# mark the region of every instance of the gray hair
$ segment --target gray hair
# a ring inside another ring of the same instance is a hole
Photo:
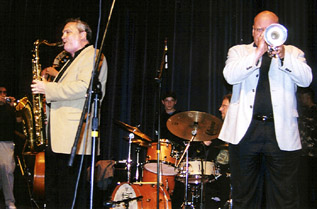
[[[78,30],[80,31],[78,32],[86,32],[86,38],[90,44],[92,37],[92,31],[90,27],[87,23],[83,21],[78,18],[71,18],[67,20],[66,21],[65,26],[68,23],[73,22],[77,23],[76,25]]]

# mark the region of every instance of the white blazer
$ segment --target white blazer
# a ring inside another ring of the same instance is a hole
[[[291,151],[301,149],[297,120],[298,115],[296,97],[297,86],[304,87],[308,87],[312,80],[312,73],[311,68],[307,65],[303,52],[299,49],[290,45],[285,45],[285,55],[283,65],[279,58],[272,58],[269,73],[269,80],[274,119],[276,137],[280,150]],[[250,45],[238,45],[229,49],[227,61],[223,73],[226,80],[229,84],[233,85],[233,89],[232,96],[227,114],[218,138],[224,141],[233,144],[238,144],[245,134],[251,122],[253,114],[253,109],[257,85],[259,78],[259,71],[262,59],[257,63],[255,63],[255,48],[252,42]]]

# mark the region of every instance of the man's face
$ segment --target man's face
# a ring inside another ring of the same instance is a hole
[[[224,121],[225,116],[226,116],[229,105],[229,101],[226,97],[222,102],[222,104],[219,109],[219,110],[221,113],[222,118]]]
[[[0,96],[5,97],[7,96],[7,91],[5,87],[0,87]]]
[[[178,100],[176,100],[172,97],[166,97],[163,101],[162,99],[162,103],[164,106],[166,111],[173,110],[175,105],[176,105],[177,101]]]
[[[0,87],[0,97],[6,97],[7,95],[7,91],[5,87]],[[4,102],[0,101],[0,104],[4,104]]]
[[[63,33],[62,38],[64,45],[64,50],[68,52],[74,57],[75,52],[76,52],[82,48],[86,44],[82,44],[85,42],[86,38],[86,32],[80,32],[76,26],[77,26],[77,23],[73,22],[70,22],[66,24],[62,32]]]
[[[255,18],[252,32],[253,40],[254,38],[254,42],[258,47],[259,45],[259,43],[260,37],[268,26],[274,23],[278,23],[278,19],[269,15],[261,15]]]

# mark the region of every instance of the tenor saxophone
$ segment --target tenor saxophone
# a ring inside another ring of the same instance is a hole
[[[44,98],[45,100],[44,95],[40,94],[33,94],[32,97],[32,101],[33,109],[32,107],[33,117],[33,126],[30,131],[31,134],[29,138],[29,148],[31,152],[35,152],[42,151],[45,147],[47,139],[45,131],[45,128],[46,114],[44,110],[44,104],[45,106]],[[47,42],[49,41],[43,40],[36,40],[34,43],[33,57],[32,62],[32,70],[33,80],[42,80],[41,74],[42,68],[41,70],[41,65],[39,61],[40,60],[39,55],[39,47],[42,43],[48,46],[61,46],[62,42],[52,43]]]
[[[44,96],[41,94],[34,94],[33,93],[32,98],[33,126],[33,130],[31,130],[32,136],[30,136],[29,147],[31,152],[37,151],[45,146],[46,142],[46,137],[44,123],[45,125],[45,114],[43,106],[43,102]],[[34,47],[32,63],[32,70],[33,80],[42,80],[41,77],[41,65],[39,61],[39,46],[44,42],[37,39],[34,43]]]

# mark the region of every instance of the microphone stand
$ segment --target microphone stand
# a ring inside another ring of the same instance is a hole
[[[162,79],[163,69],[164,67],[166,71],[168,66],[167,63],[167,37],[164,42],[165,44],[163,56],[159,71],[156,72],[158,72],[158,76],[154,79],[157,81],[158,85],[158,118],[157,116],[158,124],[158,131],[157,138],[158,136],[157,151],[157,198],[156,196],[157,202],[157,209],[161,209],[159,207],[160,200],[159,196],[160,188],[161,175],[160,162],[160,150],[161,144],[160,146],[161,132],[161,112],[160,103],[161,99]]]
[[[99,79],[98,80],[99,75],[98,66],[99,68],[100,60],[102,55],[102,51],[107,31],[111,17],[115,2],[115,0],[113,0],[109,15],[107,24],[104,32],[103,37],[99,51],[97,57],[95,61],[94,67],[88,89],[87,90],[86,95],[88,95],[86,98],[80,120],[71,152],[68,164],[68,166],[72,166],[77,151],[77,147],[81,131],[83,126],[83,122],[86,114],[91,112],[91,100],[94,95],[94,108],[93,112],[94,114],[92,120],[92,130],[91,134],[92,142],[92,148],[91,153],[92,157],[91,161],[90,178],[90,209],[94,208],[93,207],[93,201],[94,181],[95,159],[96,143],[99,133],[98,126],[99,128],[99,113],[100,107],[99,103],[100,99],[99,98],[101,94],[101,85]],[[88,122],[89,116],[89,114],[87,114]]]

